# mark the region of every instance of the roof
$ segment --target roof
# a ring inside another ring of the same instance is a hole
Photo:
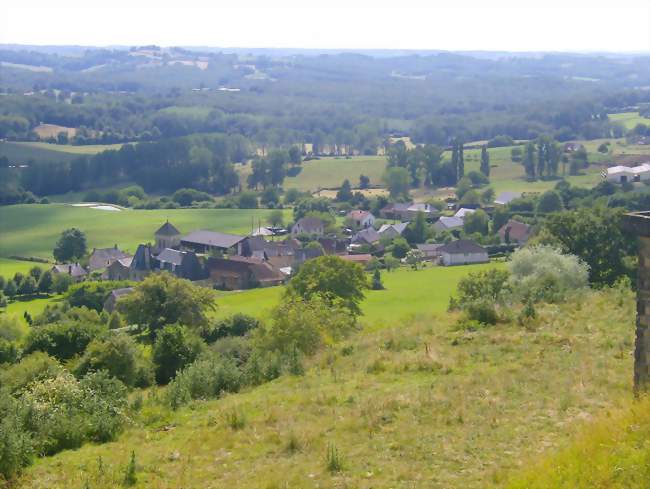
[[[249,273],[250,269],[249,268],[250,263],[243,261],[224,258],[209,257],[207,261],[207,267],[209,271],[219,271],[222,275],[234,277],[245,276]]]
[[[267,227],[260,227],[256,229],[250,234],[253,236],[273,236],[274,234],[272,230]]]
[[[423,244],[417,244],[416,247],[421,251],[426,253],[427,252],[434,252],[439,250],[445,244],[439,243],[427,243]]]
[[[138,270],[150,270],[151,248],[149,245],[140,244],[136,250],[136,252],[132,260],[130,265],[131,269]]]
[[[160,252],[156,257],[158,261],[166,263],[170,263],[179,267],[182,263],[184,252],[183,252],[169,248],[166,248]]]
[[[457,217],[448,217],[444,216],[440,217],[436,224],[442,226],[447,229],[449,229],[463,226],[463,220]]]
[[[392,228],[394,230],[401,235],[409,224],[409,222],[400,222],[402,223],[392,224],[385,224],[380,227],[378,232],[380,235]]]
[[[496,197],[494,201],[496,204],[500,204],[505,205],[516,199],[520,198],[523,195],[519,192],[506,191],[501,193]]]
[[[340,255],[340,258],[347,261],[354,262],[359,262],[364,263],[369,261],[373,258],[371,254],[350,254],[346,255]]]
[[[322,220],[314,217],[303,217],[296,222],[296,225],[300,226],[304,230],[308,232],[313,231],[319,230],[319,229],[323,228],[324,224]]]
[[[89,258],[89,266],[91,270],[94,269],[104,268],[114,261],[120,259],[131,256],[120,250],[116,247],[104,248],[95,248]]]
[[[650,163],[644,163],[634,167],[622,166],[620,165],[608,168],[606,173],[609,175],[626,174],[635,175],[642,173],[650,172]]]
[[[130,256],[116,260],[113,261],[109,267],[114,265],[116,263],[124,267],[129,268],[133,260],[133,256]]]
[[[167,221],[153,234],[156,236],[176,236],[181,234],[179,230],[168,221]]]
[[[369,211],[361,210],[353,210],[348,213],[346,217],[349,219],[358,220],[362,220],[372,215]]]
[[[68,274],[73,277],[77,277],[87,275],[86,270],[77,263],[73,263],[69,264],[58,264],[53,266],[53,271],[59,273],[63,273]]]
[[[226,249],[230,248],[236,245],[240,242],[246,239],[246,237],[242,236],[204,230],[196,230],[181,238],[181,242],[204,245],[205,246],[209,246]]]
[[[380,240],[380,236],[378,232],[373,228],[367,228],[355,234],[352,240],[354,242],[364,241],[370,244],[374,243]]]
[[[521,242],[527,240],[532,230],[531,226],[527,224],[511,219],[499,229],[498,234],[503,238],[507,232],[510,239]]]
[[[457,217],[462,219],[467,215],[476,212],[476,210],[474,209],[464,208],[460,208],[454,215],[454,217]]]
[[[275,268],[267,263],[262,263],[260,264],[251,264],[250,267],[252,273],[256,281],[260,283],[271,282],[277,282],[285,280],[285,275],[280,270]]]
[[[456,240],[442,246],[437,250],[441,253],[456,254],[483,253],[488,253],[485,249],[472,241],[468,240]]]
[[[123,288],[115,289],[109,294],[112,296],[116,299],[123,296],[130,294],[135,289],[132,287],[126,287],[128,288]]]

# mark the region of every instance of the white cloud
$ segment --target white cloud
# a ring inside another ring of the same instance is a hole
[[[241,47],[366,48],[470,50],[650,51],[650,2],[639,0],[620,0],[614,4],[603,0],[550,0],[534,3],[523,0],[457,0],[453,2],[399,0],[278,0],[184,1],[161,0],[155,1],[119,0],[93,5],[86,1],[74,0],[55,3],[43,0],[31,0],[29,4],[9,5],[7,1],[0,5],[0,43],[101,45],[134,44],[235,46]]]

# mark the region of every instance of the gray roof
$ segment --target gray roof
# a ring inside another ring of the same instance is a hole
[[[482,247],[472,241],[468,240],[455,240],[437,249],[441,253],[458,254],[473,253],[486,253],[487,251]]]
[[[370,244],[374,243],[379,241],[380,237],[379,233],[373,228],[368,228],[358,232],[353,238],[352,241],[355,242],[364,241]]]
[[[495,198],[494,202],[498,204],[502,204],[504,205],[509,203],[512,201],[521,197],[522,193],[518,192],[506,191],[501,193]]]
[[[150,266],[151,254],[151,247],[148,245],[140,244],[136,250],[136,252],[130,264],[130,268],[134,270],[149,270],[151,265]]]
[[[312,231],[316,231],[324,227],[324,224],[322,220],[314,217],[303,217],[296,222],[296,224],[303,228],[306,232]]]
[[[242,236],[223,233],[204,230],[196,230],[181,238],[181,242],[197,244],[226,249],[230,248],[236,245],[240,242],[246,239],[246,237]]]
[[[169,248],[166,248],[160,252],[156,257],[157,260],[161,262],[170,263],[174,265],[181,266],[183,257],[183,252]]]
[[[444,227],[445,229],[449,229],[463,226],[463,219],[456,217],[448,217],[444,216],[439,218],[439,219],[434,226],[439,227]]]
[[[58,264],[53,266],[52,271],[59,273],[63,273],[68,274],[73,277],[77,277],[87,275],[87,272],[77,263],[73,263],[69,264]]]
[[[445,244],[441,243],[426,243],[424,244],[417,244],[416,246],[420,251],[427,252],[431,252],[438,251]]]
[[[131,256],[115,247],[110,248],[102,248],[94,249],[89,259],[89,268],[93,270],[107,267],[111,263],[116,260]]]
[[[157,236],[176,236],[181,234],[179,230],[168,221],[166,221],[154,234]]]
[[[392,228],[393,229],[399,234],[401,235],[409,224],[409,222],[400,222],[402,223],[392,224],[385,224],[381,226],[378,232],[381,234]]]

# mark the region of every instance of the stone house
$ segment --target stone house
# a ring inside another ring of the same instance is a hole
[[[455,240],[437,249],[440,254],[440,264],[446,266],[472,264],[479,263],[485,263],[489,262],[488,254],[486,249],[469,240]]]

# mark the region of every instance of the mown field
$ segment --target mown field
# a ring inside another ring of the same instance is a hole
[[[625,126],[626,129],[630,130],[634,128],[637,124],[643,124],[650,125],[650,119],[643,117],[637,112],[625,112],[627,113],[608,114],[610,121],[619,123]]]
[[[543,478],[544,473],[521,474],[521,470],[569,443],[576,433],[588,427],[593,417],[627,403],[631,394],[632,350],[634,330],[634,300],[631,292],[605,290],[577,296],[567,304],[538,307],[538,319],[524,328],[513,320],[473,332],[456,330],[456,314],[426,314],[418,308],[423,302],[411,301],[410,309],[416,316],[383,328],[367,328],[310,360],[305,376],[286,376],[265,385],[210,401],[196,401],[174,413],[147,401],[134,423],[116,442],[89,446],[36,461],[21,480],[22,488],[106,488],[120,485],[132,450],[137,460],[137,487],[146,488],[314,488],[318,487],[393,488],[478,488],[507,486],[524,477]],[[647,466],[647,455],[612,469],[614,477],[634,462],[640,470]],[[335,449],[342,469],[329,472],[326,453]],[[619,487],[615,485],[535,485],[531,483],[513,487]],[[647,445],[646,440],[624,431],[622,435]],[[243,421],[233,429],[233,412]]]
[[[81,155],[92,155],[108,149],[118,149],[122,146],[121,144],[101,145],[60,145],[41,142],[16,142],[6,141],[0,143],[0,156],[6,156],[12,164],[26,164],[31,160],[38,162],[48,163],[52,162],[56,163],[70,161]]]
[[[0,207],[0,257],[16,256],[35,256],[50,259],[54,244],[63,230],[72,227],[77,227],[86,233],[89,248],[98,247],[108,247],[116,244],[122,249],[133,252],[140,243],[153,242],[155,230],[168,219],[184,234],[197,229],[205,229],[233,233],[249,233],[254,222],[257,227],[259,219],[264,224],[265,219],[271,211],[263,209],[246,210],[232,209],[184,209],[162,210],[126,210],[118,212],[107,211],[57,204],[46,205],[20,205]],[[287,219],[291,215],[287,209]]]
[[[38,266],[42,268],[46,268],[51,265],[44,263],[34,262],[0,257],[0,275],[6,277],[11,277],[18,272],[22,273],[26,273],[35,266]]]

